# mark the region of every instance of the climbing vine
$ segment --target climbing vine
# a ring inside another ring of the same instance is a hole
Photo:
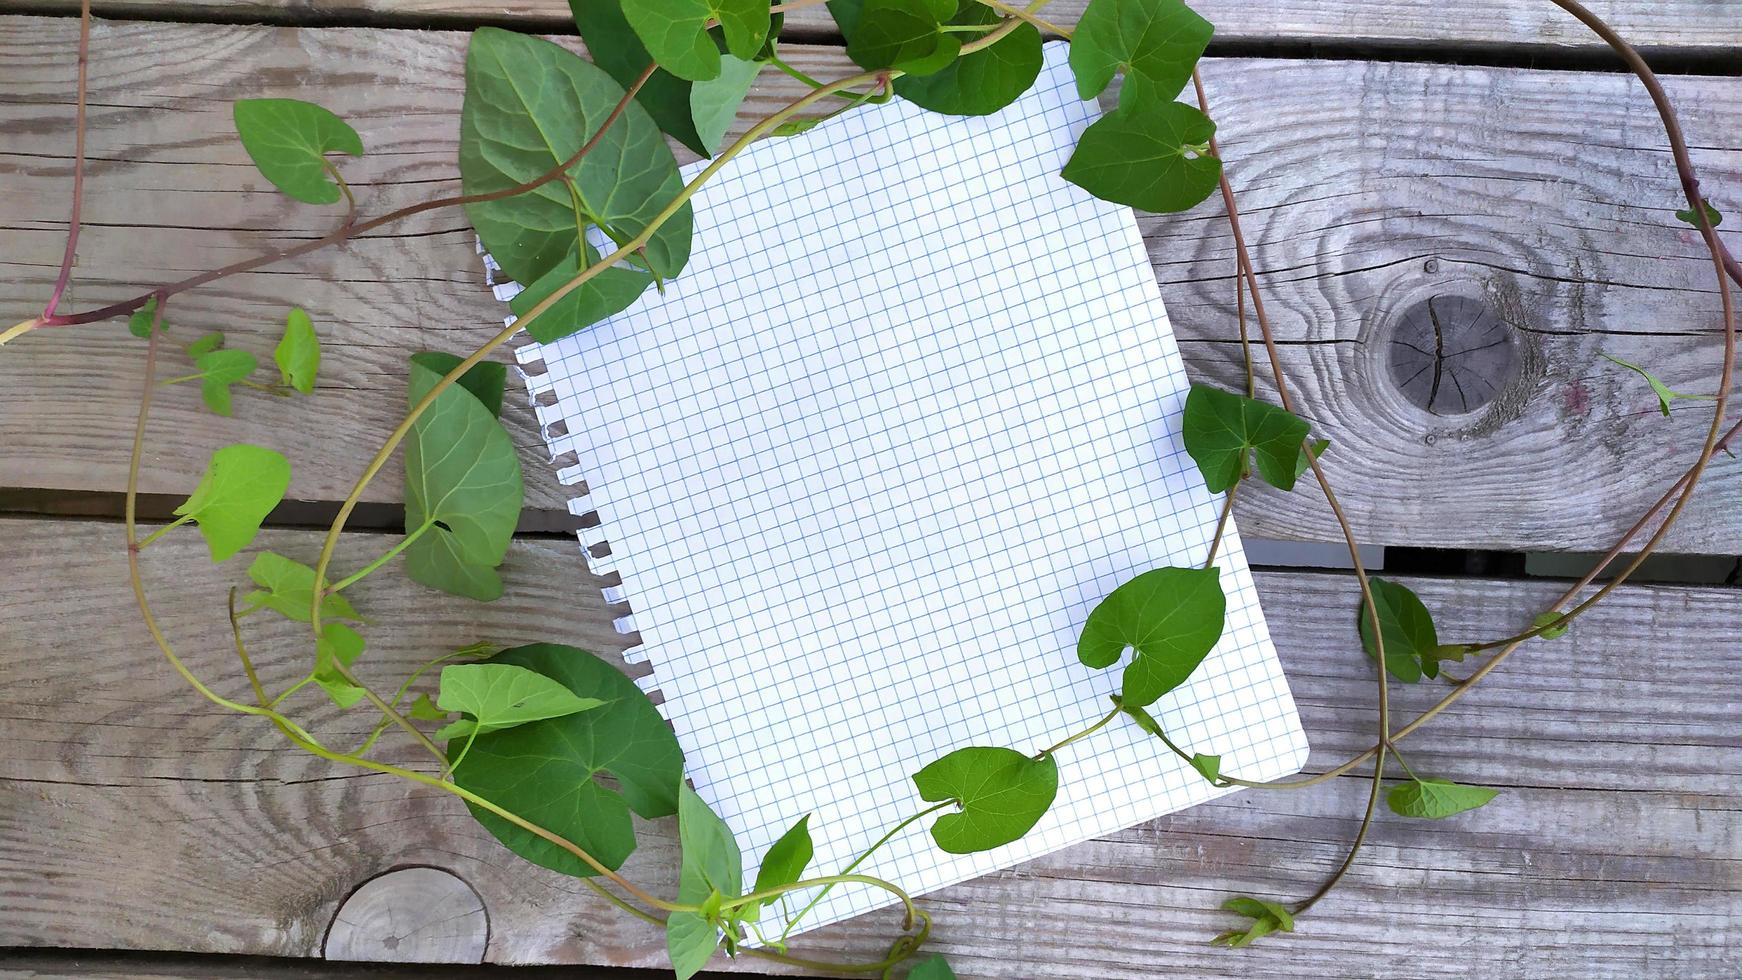
[[[366,202],[344,178],[344,158],[368,151],[352,126],[320,105],[281,99],[237,101],[232,119],[243,147],[266,180],[299,203],[343,209],[334,232],[82,312],[62,311],[80,227],[90,12],[81,12],[73,213],[62,268],[41,314],[0,332],[0,345],[39,331],[121,319],[144,342],[142,391],[126,497],[126,550],[142,621],[173,668],[215,705],[273,724],[289,742],[323,759],[391,775],[460,797],[483,827],[524,860],[580,879],[627,913],[664,926],[674,969],[687,979],[721,949],[813,968],[892,976],[923,948],[932,920],[898,883],[856,871],[890,839],[921,824],[941,851],[970,854],[1019,840],[1043,818],[1070,772],[1058,753],[1117,724],[1137,725],[1213,785],[1294,790],[1371,765],[1371,794],[1347,858],[1317,892],[1297,900],[1237,895],[1223,905],[1240,923],[1212,941],[1238,947],[1295,925],[1353,866],[1382,799],[1401,817],[1437,819],[1485,806],[1497,791],[1415,772],[1396,747],[1531,640],[1553,640],[1639,567],[1681,512],[1711,459],[1738,431],[1724,427],[1734,357],[1735,318],[1729,281],[1742,273],[1713,231],[1723,215],[1702,196],[1672,106],[1639,54],[1574,0],[1552,0],[1603,38],[1641,79],[1661,115],[1688,205],[1676,217],[1697,228],[1711,253],[1723,305],[1724,355],[1715,393],[1675,393],[1635,363],[1669,414],[1673,399],[1710,401],[1714,419],[1691,466],[1592,570],[1522,631],[1495,640],[1444,641],[1423,601],[1405,586],[1366,574],[1356,537],[1318,460],[1332,448],[1298,412],[1282,369],[1197,68],[1213,29],[1180,0],[1091,0],[1073,31],[1043,19],[1045,0],[828,0],[856,73],[820,82],[781,59],[783,13],[818,0],[592,0],[572,4],[591,62],[550,41],[488,27],[471,35],[458,159],[463,193],[363,219]],[[524,501],[520,462],[499,419],[507,371],[487,356],[521,329],[540,342],[568,336],[625,309],[684,267],[697,234],[689,199],[754,141],[792,136],[835,114],[900,97],[936,113],[984,115],[1008,106],[1037,79],[1045,34],[1066,38],[1079,97],[1094,100],[1119,80],[1115,107],[1086,128],[1060,175],[1101,199],[1153,212],[1186,211],[1219,192],[1236,242],[1239,326],[1247,361],[1245,393],[1194,384],[1178,425],[1209,492],[1224,494],[1222,518],[1200,564],[1149,569],[1109,592],[1086,618],[1077,646],[1083,670],[1120,672],[1106,715],[1046,747],[960,746],[914,772],[911,813],[836,872],[813,873],[813,826],[805,814],[760,857],[752,884],[732,831],[686,784],[683,753],[652,703],[626,676],[590,652],[554,643],[437,651],[385,698],[359,676],[374,629],[347,590],[392,567],[426,588],[483,602],[503,595],[500,575]],[[190,671],[152,614],[143,556],[163,536],[192,524],[217,563],[245,552],[290,485],[291,462],[267,446],[220,447],[173,521],[141,537],[136,511],[139,464],[154,390],[197,383],[205,407],[223,417],[238,410],[238,396],[311,397],[321,365],[320,326],[294,308],[271,355],[277,379],[258,380],[263,353],[230,348],[218,332],[182,339],[173,300],[188,289],[321,249],[434,208],[462,208],[503,271],[528,287],[512,301],[517,320],[469,353],[409,352],[406,411],[347,495],[312,562],[257,549],[245,568],[251,590],[228,597],[233,646],[252,698],[228,699]],[[1263,784],[1237,778],[1238,762],[1180,742],[1151,712],[1196,671],[1224,634],[1226,597],[1214,562],[1238,491],[1254,478],[1287,492],[1311,472],[1348,543],[1360,594],[1349,638],[1374,664],[1378,717],[1373,747],[1320,774]],[[904,929],[878,961],[824,964],[792,953],[788,941],[827,892],[841,886],[881,889],[904,908]],[[337,568],[334,549],[358,500],[397,452],[405,473],[405,532],[358,569]],[[247,619],[264,613],[306,626],[307,674],[280,692],[264,689],[247,649]],[[655,896],[618,871],[637,844],[632,817],[676,819],[682,861],[676,897]],[[291,696],[312,684],[339,706],[378,715],[371,736],[351,750],[327,745],[294,720]],[[1419,683],[1488,652],[1437,704],[1400,727],[1390,717],[1388,682]],[[781,71],[808,91],[728,141],[728,127],[761,71]],[[394,729],[429,753],[424,770],[386,764],[369,754]],[[712,159],[690,182],[682,181],[668,138]],[[1257,399],[1255,348],[1264,349],[1279,404]],[[906,976],[930,980],[953,975],[938,956],[915,961]],[[1631,547],[1632,555],[1600,589],[1586,590]],[[541,780],[523,779],[528,760],[539,760]]]

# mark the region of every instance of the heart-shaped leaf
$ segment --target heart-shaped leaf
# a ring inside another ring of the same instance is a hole
[[[233,108],[234,123],[244,147],[262,175],[290,197],[309,204],[337,203],[342,193],[333,167],[325,155],[333,151],[359,157],[365,151],[356,130],[330,111],[313,103],[284,99],[253,99],[236,101]]]
[[[1498,795],[1499,790],[1486,787],[1464,785],[1442,779],[1428,778],[1424,779],[1411,779],[1393,786],[1387,796],[1387,804],[1392,811],[1402,816],[1429,819],[1441,819],[1484,806]]]
[[[304,394],[312,394],[320,364],[321,348],[309,315],[302,308],[294,308],[288,313],[285,331],[274,352],[274,359],[279,371],[282,384]]]
[[[718,75],[713,79],[694,83],[690,97],[690,106],[695,128],[706,155],[710,156],[717,152],[738,111],[762,67],[761,62],[724,55]]]
[[[160,334],[166,327],[166,323],[157,317],[158,298],[154,295],[147,299],[144,305],[129,316],[128,325],[129,332],[134,336],[142,339],[146,339],[151,335],[154,319],[157,323]]]
[[[633,30],[623,12],[623,0],[569,0],[570,10],[593,63],[626,89],[654,60]],[[677,77],[662,69],[656,69],[637,93],[637,101],[664,132],[698,154],[708,155],[696,131],[690,102],[691,82]]]
[[[458,711],[472,716],[444,727],[434,737],[446,740],[466,738],[474,731],[482,734],[540,720],[562,717],[602,706],[604,702],[596,698],[577,696],[561,683],[531,670],[505,663],[479,663],[448,666],[441,672],[438,707],[446,711]]]
[[[1156,105],[1172,101],[1182,90],[1214,31],[1211,25],[1179,0],[1091,0],[1080,18],[1072,38],[1069,59],[1082,100],[1094,99],[1105,89],[1119,70],[1126,73],[1120,95],[1120,107],[1143,103]]]
[[[507,366],[499,362],[485,360],[477,362],[456,380],[456,384],[472,394],[495,418],[500,416],[507,381]],[[440,377],[446,376],[460,365],[464,359],[454,354],[435,351],[425,351],[412,355],[411,361]]]
[[[541,343],[547,343],[575,333],[629,307],[652,281],[651,275],[641,270],[623,266],[615,266],[601,272],[582,285],[570,291],[544,312],[524,326],[528,335]],[[580,269],[573,252],[538,280],[527,286],[510,300],[510,310],[518,317],[523,317],[578,273]],[[590,243],[582,242],[588,266],[599,262],[599,255]]]
[[[1406,586],[1376,577],[1369,580],[1380,622],[1386,663],[1391,675],[1407,683],[1418,682],[1422,676],[1438,677],[1441,660],[1463,658],[1463,647],[1443,646],[1438,641],[1436,628],[1431,615],[1418,596]],[[1370,618],[1363,602],[1359,615],[1358,627],[1364,648],[1370,658],[1378,658]]]
[[[649,819],[676,813],[683,774],[682,754],[670,727],[634,682],[586,650],[551,644],[537,644],[503,651],[492,662],[520,666],[562,683],[573,694],[607,702],[595,709],[479,735],[454,775],[459,785],[583,847],[609,867],[618,868],[636,846],[629,810]],[[596,872],[569,852],[475,807],[472,814],[513,852],[535,864],[573,876],[588,877]],[[599,783],[599,776],[615,777],[615,789]],[[462,742],[449,744],[450,757],[460,750]]]
[[[212,562],[220,562],[234,555],[253,540],[266,516],[282,500],[290,482],[291,468],[284,456],[272,450],[247,444],[234,444],[215,451],[194,493],[173,512],[178,516],[184,516],[196,521],[207,544]]]
[[[759,867],[753,891],[759,892],[800,881],[814,854],[814,846],[808,827],[809,814],[798,821],[769,847]],[[763,899],[761,904],[765,906],[779,901],[778,897]]]
[[[697,913],[681,911],[667,914],[666,929],[668,953],[676,980],[688,980],[704,968],[719,946],[720,932],[715,924]]]
[[[923,76],[905,75],[894,83],[895,92],[903,98],[933,112],[954,115],[987,115],[1008,106],[1033,85],[1043,65],[1042,38],[1037,28],[1025,23],[988,47],[956,58],[937,72]],[[953,26],[991,25],[1000,19],[998,12],[978,0],[961,0],[954,16],[947,22]]]
[[[257,555],[248,568],[248,576],[260,589],[248,593],[244,599],[250,606],[269,608],[295,621],[309,623],[313,599],[315,575],[312,567],[269,551]],[[344,595],[334,593],[323,598],[321,608],[323,621],[345,619],[356,621],[362,619]]]
[[[1208,385],[1193,384],[1187,398],[1182,421],[1182,437],[1185,449],[1197,464],[1208,490],[1217,494],[1229,489],[1250,471],[1251,459],[1256,456],[1257,472],[1268,484],[1290,491],[1307,464],[1302,446],[1311,429],[1309,423],[1280,408]]]
[[[955,12],[956,0],[865,0],[848,40],[847,54],[854,62],[867,69],[896,68],[912,76],[924,76],[940,71],[956,59],[962,44],[955,34],[942,29]]]
[[[225,335],[221,332],[213,331],[205,334],[187,346],[186,351],[190,359],[196,359],[205,354],[221,349],[225,342]]]
[[[216,349],[202,354],[195,358],[195,365],[199,370],[202,401],[212,413],[227,417],[232,414],[231,385],[245,379],[255,371],[258,365],[254,354],[239,350]]]
[[[312,674],[313,679],[340,708],[350,708],[365,696],[363,689],[352,684],[336,669],[335,664],[341,664],[347,667],[353,665],[365,648],[365,639],[354,630],[342,623],[325,623],[317,641],[316,664]]]
[[[443,390],[413,425],[405,444],[407,534],[431,524],[406,551],[407,573],[415,580],[437,589],[482,599],[500,596],[501,584],[493,570],[507,554],[524,498],[520,463],[511,440],[489,409],[461,382]],[[417,404],[444,375],[429,366],[431,358],[411,359],[408,402]]]
[[[503,191],[538,178],[573,156],[603,125],[623,98],[624,89],[602,70],[550,41],[485,27],[473,34],[467,55],[465,100],[462,113],[460,165],[463,188],[469,194]],[[522,284],[535,283],[573,251],[588,225],[598,226],[616,241],[639,235],[682,189],[675,160],[654,122],[639,104],[632,101],[596,146],[562,178],[505,199],[470,205],[466,210],[484,244],[507,274]],[[671,277],[681,270],[689,254],[693,216],[687,203],[651,234],[644,260],[659,276]]]
[[[912,777],[922,799],[935,802],[954,800],[961,810],[941,816],[931,826],[932,837],[945,852],[961,854],[987,850],[1018,840],[1033,828],[1050,807],[1057,793],[1058,773],[1056,761],[1050,753],[1038,759],[1007,748],[972,747],[956,750],[924,767]]]
[[[1121,699],[1123,704],[1143,708],[1183,683],[1219,641],[1224,626],[1226,601],[1216,569],[1164,567],[1142,573],[1114,590],[1091,611],[1077,643],[1079,660],[1089,667],[1106,668],[1119,661],[1128,647],[1137,653],[1124,672]]]
[[[629,23],[659,65],[680,78],[696,81],[714,79],[722,69],[719,49],[708,30],[710,22],[717,21],[728,52],[741,59],[754,60],[761,51],[771,28],[770,0],[632,0],[622,8]]]
[[[956,980],[956,975],[941,954],[935,954],[914,967],[907,975],[906,980]]]
[[[1156,213],[1182,212],[1205,200],[1218,186],[1222,162],[1210,154],[1208,144],[1216,125],[1195,108],[1182,103],[1168,101],[1122,106],[1091,124],[1082,134],[1061,175],[1101,199]]]

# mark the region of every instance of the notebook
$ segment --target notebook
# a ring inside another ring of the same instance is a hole
[[[622,579],[606,596],[632,610],[616,626],[640,639],[627,658],[652,665],[641,686],[661,696],[697,791],[732,828],[744,852],[747,882],[767,846],[807,813],[816,848],[811,874],[835,873],[896,823],[924,808],[910,775],[948,751],[976,744],[1036,751],[1104,715],[1121,672],[1086,669],[1074,656],[1078,630],[1097,601],[1135,574],[1165,564],[1201,564],[1220,512],[1179,441],[1179,423],[1188,382],[1132,211],[1096,200],[1057,176],[1078,136],[1100,110],[1077,99],[1063,45],[1049,45],[1038,84],[1007,109],[981,119],[936,115],[901,101],[849,111],[798,136],[757,142],[695,196],[695,250],[685,270],[622,314],[554,343],[518,349],[551,452],[587,526],[579,533],[594,571]],[[993,851],[957,856],[939,850],[921,820],[861,867],[919,894],[1007,867],[1223,794],[1133,724],[1121,723],[1060,753],[1060,792],[1051,810],[1024,839]],[[1228,773],[1265,780],[1297,771],[1308,750],[1234,529],[1217,558],[1229,609],[1224,638],[1192,678],[1151,709],[1182,745],[1223,756]],[[811,928],[889,904],[886,892],[855,886],[834,889],[805,922]]]

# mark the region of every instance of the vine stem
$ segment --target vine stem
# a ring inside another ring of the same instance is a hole
[[[61,265],[49,299],[45,305],[42,319],[52,318],[69,283],[81,226],[82,198],[85,157],[89,53],[91,22],[91,9],[89,0],[81,0],[77,69],[77,86],[75,120],[75,155],[72,188],[72,197],[66,242]]]
[[[1051,746],[1040,751],[1034,758],[1041,759],[1081,740],[1088,738],[1106,726],[1119,716],[1123,709],[1116,703],[1114,708],[1099,720],[1088,727],[1063,739]]]
[[[357,572],[328,587],[326,591],[328,595],[340,592],[363,579],[389,562],[418,540],[422,536],[434,527],[435,521],[431,519],[426,521],[415,530],[403,536],[401,540],[386,552]]]
[[[936,812],[956,802],[952,800],[945,800],[912,815],[902,820],[859,855],[843,869],[842,874],[850,873],[868,859],[882,847],[908,827],[926,816]],[[780,941],[784,942],[793,928],[819,904],[832,888],[834,884],[829,884],[794,916],[790,917],[780,936]]]
[[[1214,562],[1228,525],[1234,505],[1237,491],[1242,481],[1238,478],[1226,491],[1220,516],[1207,552],[1203,568],[1207,570],[1214,567]]]

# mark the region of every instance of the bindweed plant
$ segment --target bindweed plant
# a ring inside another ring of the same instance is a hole
[[[898,884],[856,870],[894,837],[921,825],[943,852],[972,853],[1018,841],[1043,818],[1070,772],[1059,752],[1115,725],[1136,724],[1214,786],[1300,790],[1371,764],[1371,794],[1348,856],[1318,891],[1294,901],[1238,895],[1223,905],[1241,923],[1212,941],[1234,947],[1287,931],[1352,868],[1383,796],[1393,814],[1436,820],[1486,805],[1497,791],[1414,771],[1396,747],[1529,641],[1555,639],[1641,565],[1680,513],[1710,460],[1738,431],[1724,428],[1736,329],[1729,285],[1742,271],[1712,231],[1722,215],[1701,196],[1674,112],[1648,67],[1625,41],[1573,0],[1553,0],[1611,44],[1656,101],[1690,207],[1677,216],[1697,228],[1711,253],[1724,308],[1724,355],[1714,394],[1674,393],[1634,363],[1662,400],[1710,399],[1714,420],[1688,470],[1589,573],[1523,631],[1496,639],[1444,642],[1422,600],[1404,586],[1370,576],[1319,457],[1331,448],[1296,408],[1279,360],[1196,66],[1213,28],[1180,0],[1091,0],[1073,31],[1043,20],[1044,0],[829,0],[856,73],[822,82],[781,59],[782,14],[817,0],[573,0],[575,21],[593,61],[550,41],[489,27],[474,33],[467,54],[458,164],[464,192],[368,218],[342,167],[367,149],[352,126],[319,105],[279,99],[236,102],[236,135],[264,178],[297,202],[345,209],[334,232],[83,312],[61,311],[79,228],[90,9],[82,13],[73,214],[62,269],[42,313],[0,333],[0,344],[40,331],[122,319],[144,343],[144,377],[126,504],[126,547],[139,613],[171,666],[215,705],[271,723],[289,742],[325,760],[391,775],[459,797],[484,827],[523,860],[582,880],[627,913],[664,926],[676,974],[690,977],[722,949],[812,968],[894,976],[935,980],[953,975],[941,958],[914,959],[930,935],[931,917]],[[898,97],[940,114],[990,114],[1011,103],[1037,79],[1045,34],[1066,38],[1080,97],[1095,100],[1118,79],[1116,106],[1085,130],[1060,176],[1100,198],[1151,212],[1186,211],[1219,192],[1236,242],[1239,324],[1247,360],[1244,393],[1194,385],[1178,425],[1209,492],[1223,494],[1221,522],[1200,563],[1147,570],[1110,592],[1088,615],[1077,644],[1082,669],[1121,674],[1105,716],[1046,747],[961,746],[915,771],[911,812],[840,870],[814,873],[811,817],[802,814],[760,859],[753,883],[732,832],[686,784],[683,753],[653,704],[623,673],[590,652],[556,643],[436,651],[386,697],[364,680],[369,632],[391,627],[368,620],[346,593],[362,579],[394,568],[426,588],[478,601],[495,600],[524,494],[519,460],[500,420],[506,368],[486,358],[520,329],[545,342],[587,329],[682,272],[697,234],[689,199],[752,142],[798,134],[827,116]],[[527,286],[511,303],[517,320],[467,354],[427,351],[408,354],[407,409],[344,500],[313,562],[257,550],[245,567],[251,590],[229,596],[234,649],[252,697],[226,698],[191,672],[153,617],[142,556],[161,537],[192,524],[217,563],[246,551],[290,484],[290,461],[267,446],[221,447],[174,521],[141,538],[135,518],[139,464],[154,389],[197,381],[207,409],[228,417],[240,392],[293,399],[313,395],[322,360],[318,328],[302,309],[290,309],[272,357],[278,377],[257,381],[262,353],[227,348],[221,333],[181,339],[172,306],[182,292],[347,240],[427,210],[459,207],[506,274]],[[1348,641],[1372,659],[1379,720],[1372,748],[1317,774],[1266,784],[1239,778],[1240,762],[1180,741],[1158,721],[1169,695],[1191,677],[1223,635],[1226,600],[1214,562],[1239,490],[1255,479],[1287,492],[1311,472],[1344,532],[1360,593]],[[834,887],[881,888],[903,907],[905,928],[878,961],[828,964],[793,954],[788,940]],[[373,560],[352,570],[335,567],[335,547],[358,500],[399,451],[405,475],[405,533]],[[248,618],[282,616],[306,628],[306,675],[281,692],[264,689],[247,650]],[[633,818],[675,818],[682,853],[677,895],[656,896],[618,871],[637,845]],[[354,749],[325,744],[293,718],[288,698],[313,684],[338,706],[377,714],[371,735]],[[1491,654],[1414,721],[1392,725],[1388,682],[1418,683],[1481,653]],[[808,91],[728,141],[727,132],[753,82],[766,70],[792,75]],[[395,730],[429,752],[425,768],[401,768],[370,755]],[[668,139],[713,159],[685,184]],[[1265,349],[1278,405],[1258,400],[1254,347]],[[1585,591],[1629,547],[1635,554],[1600,589]],[[1386,792],[1388,760],[1403,771]]]

